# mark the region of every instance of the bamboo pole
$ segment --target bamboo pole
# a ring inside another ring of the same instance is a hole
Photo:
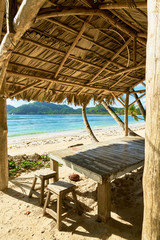
[[[125,107],[125,104],[121,101],[119,100],[117,96],[113,93],[112,94],[116,99],[119,103],[121,103],[122,106]]]
[[[126,47],[127,47],[131,40],[131,38],[129,38],[125,43],[114,55],[111,59],[112,62],[125,48]],[[104,71],[109,64],[109,62],[108,62],[98,71],[97,75],[96,73],[95,76],[88,82],[90,83],[94,81],[95,79],[96,78]]]
[[[12,71],[7,70],[7,75],[13,76],[22,77],[35,80],[35,79],[40,80],[45,82],[47,81],[55,83],[58,83],[64,85],[71,86],[82,87],[88,89],[94,90],[96,91],[100,90],[104,92],[109,93],[113,92],[113,89],[112,91],[105,88],[90,86],[86,86],[86,85],[75,82],[76,83],[70,82],[66,82],[61,80],[55,79],[51,79],[44,77],[39,77],[22,73],[19,73]],[[118,92],[125,93],[124,91],[117,90],[114,92]],[[76,80],[77,79],[72,77],[72,79]]]
[[[125,107],[125,136],[128,136],[128,112],[129,98],[129,92],[126,93]]]
[[[69,49],[65,55],[56,72],[54,76],[54,78],[58,78],[57,77],[64,64],[68,58],[74,48],[78,42],[80,38],[81,38],[83,33],[86,29],[88,25],[88,24],[92,18],[92,16],[89,16],[83,25],[81,29],[76,37],[73,42]],[[48,91],[52,84],[51,82],[48,86],[47,91]]]
[[[8,187],[8,161],[7,144],[7,114],[6,105],[5,88],[5,83],[4,81],[1,89],[0,92],[0,190],[3,190]]]
[[[124,74],[124,77],[123,75],[121,79],[120,79],[114,84],[109,88],[111,88],[121,81],[121,80],[131,72],[137,70],[142,69],[140,68],[145,68],[145,67],[144,63],[143,65],[139,65],[124,69],[116,72],[105,78],[103,78],[103,80],[107,80],[106,81],[113,77],[115,78],[116,77],[122,74]],[[94,81],[94,83],[97,83],[103,81],[101,80],[97,79],[99,80]]]
[[[106,9],[110,10],[111,9],[130,9],[130,8],[132,9],[137,8],[147,8],[147,2],[134,2],[135,5],[132,6],[132,8],[131,7],[129,4],[125,3],[107,3],[101,4],[99,5],[99,9],[104,9],[102,10]]]
[[[147,94],[145,93],[143,94],[130,104],[129,103],[129,107],[135,103],[144,96]]]
[[[88,25],[88,24],[92,18],[92,16],[89,16],[83,25],[77,36],[73,42],[65,56],[62,61],[58,69],[57,68],[57,72],[56,72],[54,77],[56,78],[58,75],[58,74],[62,68],[67,59],[76,45],[81,37],[82,37],[82,35],[86,29]]]

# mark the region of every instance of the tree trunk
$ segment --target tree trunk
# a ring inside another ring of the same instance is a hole
[[[3,83],[0,93],[0,190],[3,190],[8,187],[8,161],[7,144],[7,123],[6,98],[5,99],[4,94],[5,88]]]
[[[82,114],[84,123],[87,130],[92,140],[92,141],[97,142],[99,142],[95,136],[89,124],[86,114],[86,104],[83,104],[82,107]]]
[[[146,117],[146,112],[140,100],[138,100],[137,103],[141,113],[145,121]],[[136,93],[133,93],[134,96],[136,100],[138,99],[138,95]],[[132,89],[133,91],[134,92],[134,89]]]
[[[148,0],[148,35],[147,50],[146,73],[146,88],[147,92],[146,99],[147,113],[146,117],[145,150],[145,163],[143,180],[144,200],[144,215],[142,236],[142,240],[160,240],[160,4],[159,0]]]
[[[124,123],[112,109],[103,99],[102,104],[109,113],[114,119],[123,130],[125,131],[125,127]],[[128,127],[128,132],[130,136],[139,136],[129,128]]]

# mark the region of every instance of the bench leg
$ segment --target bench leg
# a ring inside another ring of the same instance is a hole
[[[60,193],[57,200],[57,227],[60,232],[61,229],[61,221],[62,207],[62,196]]]
[[[51,194],[49,189],[47,195],[45,202],[43,210],[43,216],[44,216],[46,212],[46,208],[48,207],[50,200],[50,198]]]
[[[44,202],[44,189],[45,181],[42,177],[41,181],[41,185],[40,194],[40,205],[42,206]]]
[[[97,191],[98,197],[97,195],[98,203],[98,221],[102,221],[105,222],[110,218],[111,206],[111,201],[110,186],[110,182],[106,181],[105,181],[101,184],[98,183],[98,193]]]
[[[29,195],[30,199],[32,197],[32,193],[35,188],[36,180],[37,182],[37,177],[35,176],[30,190]]]
[[[54,160],[50,159],[50,166],[51,170],[56,171],[56,174],[53,180],[53,182],[55,182],[59,180],[59,169],[58,162],[57,162]]]
[[[75,190],[73,190],[72,193],[73,199],[78,211],[78,214],[81,215],[82,215],[82,212],[79,205],[79,202],[78,202]]]

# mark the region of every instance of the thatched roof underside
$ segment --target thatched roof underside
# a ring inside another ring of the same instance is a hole
[[[81,104],[83,101],[89,102],[90,98],[100,101],[106,98],[117,97],[130,90],[135,86],[145,80],[146,35],[147,35],[147,8],[134,8],[134,1],[130,0],[126,1],[115,1],[107,0],[103,1],[81,0],[74,1],[70,0],[48,0],[40,11],[33,25],[23,36],[12,53],[7,70],[6,79],[8,97],[17,99],[53,102],[62,102],[66,97],[69,103]],[[128,8],[102,9],[105,3],[112,3],[124,3],[128,4]],[[6,21],[4,17],[3,32],[2,37],[6,31]],[[145,2],[141,0],[135,3]]]

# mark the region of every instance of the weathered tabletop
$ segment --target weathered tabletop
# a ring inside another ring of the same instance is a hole
[[[111,139],[111,140],[99,143],[95,143],[73,147],[61,150],[55,151],[49,153],[49,157],[51,158],[51,168],[58,171],[58,166],[57,162],[61,163],[81,173],[98,182],[98,214],[101,219],[105,221],[110,215],[110,186],[109,182],[113,179],[118,177],[122,175],[143,165],[144,159],[144,139],[139,137],[123,137],[125,138]]]

